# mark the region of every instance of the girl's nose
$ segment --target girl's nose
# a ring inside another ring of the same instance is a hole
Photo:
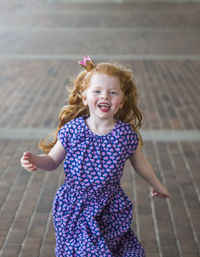
[[[109,97],[108,93],[106,92],[102,92],[101,97],[103,99],[108,99]]]

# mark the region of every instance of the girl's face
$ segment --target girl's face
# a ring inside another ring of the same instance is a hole
[[[88,89],[85,90],[83,94],[83,103],[89,107],[90,115],[100,119],[111,118],[113,119],[114,116],[123,105],[123,93],[120,86],[120,82],[118,78],[117,77],[109,76],[103,73],[97,73],[93,75],[92,75]]]

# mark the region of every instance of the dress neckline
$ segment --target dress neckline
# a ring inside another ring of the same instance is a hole
[[[82,120],[84,124],[87,131],[89,131],[90,134],[94,136],[99,138],[108,136],[114,132],[119,123],[119,122],[117,119],[114,126],[112,130],[109,132],[105,134],[101,135],[99,135],[93,132],[88,126],[86,122],[86,120],[89,116],[88,115],[84,115],[83,117],[82,115]]]

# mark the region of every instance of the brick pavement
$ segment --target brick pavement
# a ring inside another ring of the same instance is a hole
[[[27,2],[14,0],[6,3],[1,7],[0,26],[0,128],[21,128],[41,128],[52,129],[57,125],[59,108],[65,103],[68,80],[69,75],[73,76],[78,72],[77,57],[87,54],[96,56],[97,61],[102,60],[105,55],[108,61],[113,57],[133,70],[141,95],[140,106],[144,114],[144,129],[196,130],[200,130],[199,112],[200,108],[199,96],[200,68],[199,42],[200,36],[199,29],[200,21],[199,16],[200,4],[147,3],[95,4],[52,3],[40,0]],[[131,225],[144,245],[148,257],[200,257],[200,184],[199,169],[200,141],[179,141],[174,139],[166,141],[145,141],[144,152],[152,164],[158,176],[167,187],[172,195],[171,200],[152,199],[149,195],[149,189],[143,180],[136,175],[127,162],[122,182],[122,186],[134,204],[134,219]],[[23,170],[19,164],[20,155],[26,150],[31,150],[35,153],[39,153],[37,146],[38,140],[34,139],[4,138],[0,136],[0,257],[36,257],[54,256],[55,241],[52,220],[51,207],[55,192],[64,179],[62,165],[57,171],[49,173],[41,171],[31,175]]]

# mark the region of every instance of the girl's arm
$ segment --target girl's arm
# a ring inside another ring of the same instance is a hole
[[[65,157],[66,153],[66,151],[58,140],[54,147],[51,150],[48,155],[44,154],[40,155],[35,155],[29,152],[25,152],[22,157],[21,160],[21,164],[27,171],[32,172],[37,170],[37,168],[50,171],[55,170],[61,163]]]
[[[166,188],[162,185],[160,181],[156,176],[151,165],[147,159],[146,160],[139,145],[134,153],[130,158],[130,161],[133,167],[138,174],[152,187],[152,196],[157,196],[162,198],[169,197],[170,197],[170,195]]]

